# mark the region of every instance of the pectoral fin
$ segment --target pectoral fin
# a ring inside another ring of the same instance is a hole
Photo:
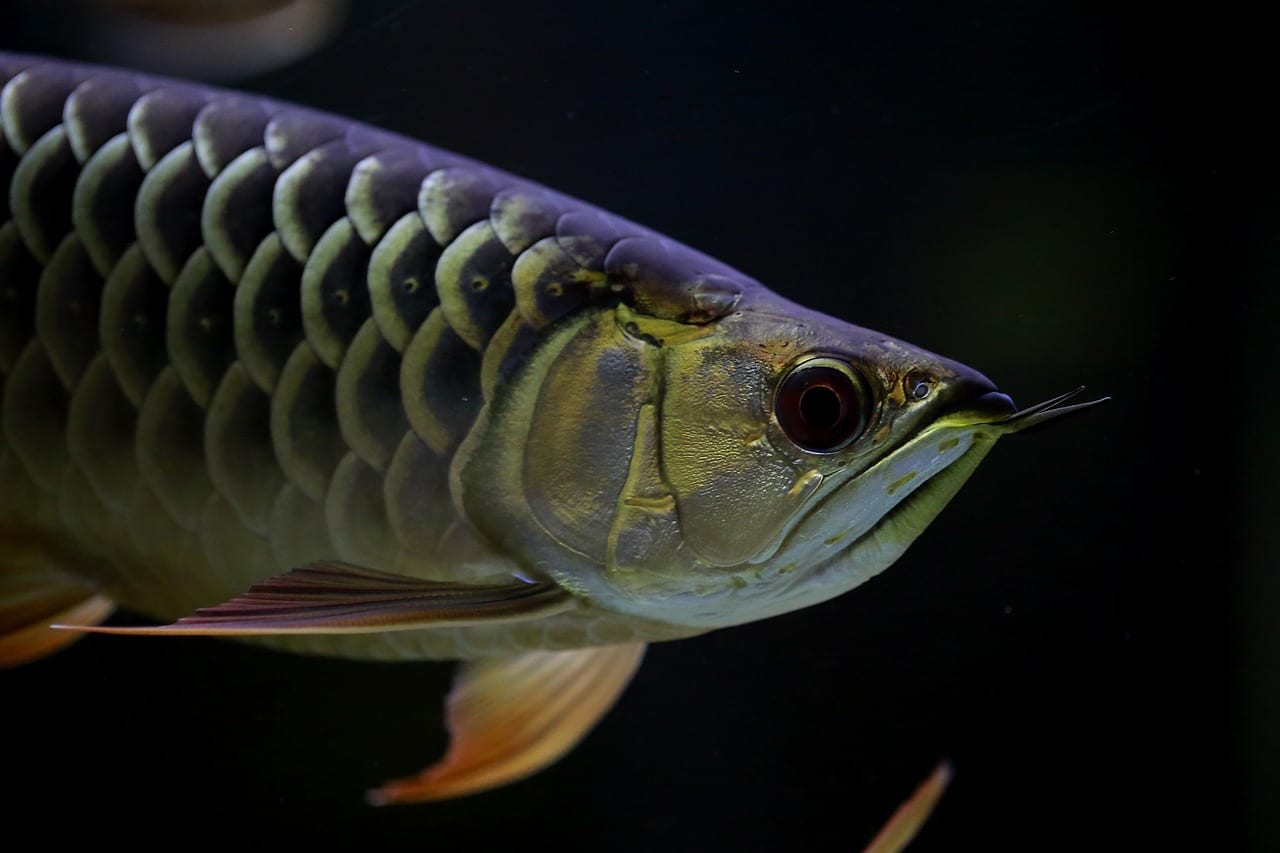
[[[914,838],[926,821],[947,787],[952,774],[950,764],[944,761],[939,763],[931,774],[916,790],[909,799],[902,803],[887,823],[865,849],[863,853],[897,853],[905,848]]]
[[[49,630],[50,622],[67,621],[90,625],[106,618],[114,608],[113,603],[94,588],[76,580],[58,569],[52,556],[35,541],[0,533],[0,669],[29,662],[56,652],[81,636],[80,632]]]
[[[96,627],[81,625],[57,625],[53,627],[112,634],[143,635],[252,636],[288,634],[368,633],[525,620],[543,617],[572,607],[572,597],[555,584],[516,582],[494,585],[473,585],[436,582],[362,568],[338,562],[317,562],[253,585],[247,593],[164,626],[124,627]]]
[[[11,613],[0,613],[0,621],[6,624],[0,632],[0,669],[30,662],[53,653],[79,638],[81,631],[57,631],[49,629],[50,623],[65,621],[87,624],[95,623],[104,619],[115,609],[110,599],[98,594],[86,594],[80,597],[63,601],[61,606],[55,605],[53,610],[34,608],[28,612],[29,618],[15,624],[8,619]]]
[[[629,644],[558,651],[532,651],[509,657],[472,661],[462,665],[446,704],[446,720],[452,740],[442,760],[415,776],[394,780],[369,793],[370,802],[377,805],[444,799],[482,791],[518,780],[549,765],[571,750],[609,710],[638,668],[645,644]]]

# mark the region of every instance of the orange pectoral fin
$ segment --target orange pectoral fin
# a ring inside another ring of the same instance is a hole
[[[629,644],[558,651],[533,651],[505,657],[463,663],[447,700],[446,717],[451,739],[445,757],[416,776],[390,781],[367,795],[371,804],[380,805],[437,800],[475,793],[515,781],[549,766],[578,744],[612,706],[639,667],[646,645]]]
[[[93,594],[68,604],[60,610],[33,615],[25,624],[9,627],[0,633],[0,669],[11,667],[30,662],[53,653],[80,638],[85,631],[53,630],[52,623],[69,622],[81,625],[93,625],[109,616],[114,608],[113,601],[101,595]]]
[[[56,556],[43,544],[32,538],[0,529],[0,668],[13,667],[52,654],[82,636],[82,632],[51,630],[51,623],[72,622],[88,626],[104,620],[113,610],[113,602],[99,593],[97,588],[60,569]]]
[[[930,775],[916,790],[909,799],[902,803],[887,823],[865,849],[863,853],[897,853],[905,848],[914,838],[930,815],[949,783],[952,773],[949,762],[941,761]]]
[[[218,606],[202,609],[169,625],[134,627],[97,627],[75,624],[55,627],[110,634],[133,635],[251,636],[298,634],[368,633],[525,620],[544,617],[573,606],[572,597],[554,584],[519,582],[491,585],[467,585],[431,581],[334,562],[321,561],[253,585],[248,592]]]

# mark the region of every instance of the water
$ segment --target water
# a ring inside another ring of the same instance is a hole
[[[523,174],[627,216],[724,259],[798,301],[928,347],[980,368],[1023,404],[1083,384],[1114,402],[1046,432],[1007,439],[897,567],[849,596],[809,611],[652,649],[641,673],[603,725],[569,758],[526,783],[455,803],[372,811],[360,799],[362,789],[426,765],[443,745],[439,701],[449,681],[448,665],[379,665],[296,658],[220,642],[97,638],[4,678],[10,750],[24,749],[4,811],[14,821],[51,820],[59,837],[145,839],[260,837],[381,847],[552,843],[569,850],[857,849],[943,755],[954,763],[956,779],[914,850],[1036,850],[1275,846],[1275,824],[1248,806],[1276,772],[1258,734],[1267,727],[1270,630],[1264,536],[1229,547],[1236,506],[1259,506],[1270,456],[1234,438],[1271,395],[1263,277],[1276,254],[1270,108],[1230,102],[1249,85],[1249,45],[1212,39],[1205,23],[1155,22],[1079,4],[1031,11],[1015,4],[910,11],[883,3],[840,14],[708,4],[652,4],[623,12],[594,5],[360,3],[330,45],[305,60],[234,85],[369,121]],[[0,47],[75,56],[47,18],[10,6],[0,16]]]

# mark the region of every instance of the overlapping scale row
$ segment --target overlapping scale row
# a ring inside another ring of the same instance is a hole
[[[8,194],[12,219],[18,228],[29,251],[43,264],[49,263],[54,251],[72,227],[71,214],[72,195],[79,167],[63,126],[55,126],[23,151],[12,176]]]
[[[122,132],[104,142],[85,160],[72,197],[72,223],[100,276],[107,277],[126,250],[135,244],[136,234],[134,219],[135,200],[144,175],[126,132]]]
[[[546,327],[607,291],[607,258],[619,241],[656,239],[628,223],[483,165],[341,119],[255,97],[0,53],[0,179],[5,187],[0,209],[0,467],[44,499],[29,502],[31,518],[56,516],[62,532],[103,546],[120,564],[155,563],[144,581],[131,574],[132,605],[166,617],[232,594],[256,578],[326,557],[446,579],[452,570],[441,549],[471,548],[448,491],[449,462],[483,406],[520,367]]]

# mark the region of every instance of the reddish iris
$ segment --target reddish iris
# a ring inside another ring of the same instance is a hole
[[[800,365],[785,378],[776,396],[775,411],[779,423],[790,440],[803,449],[814,452],[832,452],[847,444],[859,435],[865,426],[867,397],[860,383],[847,373],[833,366],[809,363]]]

